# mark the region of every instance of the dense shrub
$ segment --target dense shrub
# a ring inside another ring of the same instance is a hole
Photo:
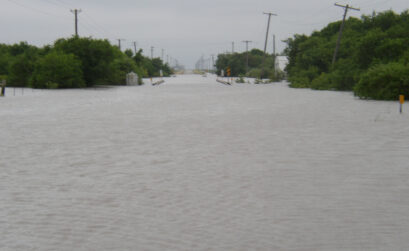
[[[383,99],[395,99],[397,94],[397,81],[404,82],[405,76],[403,70],[409,63],[409,12],[405,11],[399,15],[391,11],[376,13],[370,16],[364,16],[360,19],[350,17],[346,22],[341,44],[336,63],[332,66],[332,55],[337,40],[340,22],[333,22],[320,31],[313,32],[311,36],[297,35],[286,40],[287,46],[285,50],[289,63],[286,69],[291,87],[307,87],[315,89],[342,90],[354,90],[355,94],[366,98]],[[404,83],[402,88],[406,89]]]
[[[8,86],[15,86],[22,87],[27,86],[27,85],[35,67],[35,63],[36,57],[34,56],[29,56],[29,55],[25,53],[14,57],[11,63],[10,63],[8,75]]]
[[[109,79],[108,79],[110,84],[117,85],[121,85],[126,84],[126,74],[131,73],[129,72],[134,72],[139,75],[137,76],[139,77],[138,81],[140,85],[142,82],[141,78],[143,73],[141,72],[134,61],[130,58],[126,56],[121,56],[123,57],[119,57],[112,62],[110,69],[112,73],[110,75]]]
[[[54,48],[68,54],[74,54],[80,61],[82,66],[83,78],[85,81],[87,86],[91,86],[97,84],[105,84],[110,76],[110,65],[115,59],[116,55],[120,53],[118,49],[110,44],[108,40],[103,40],[87,38],[80,38],[75,36],[68,39],[60,39],[55,42]]]
[[[361,97],[375,99],[396,100],[400,94],[407,96],[409,96],[409,66],[398,63],[391,63],[387,64],[382,64],[375,66],[371,68],[365,73],[361,77],[359,83],[355,86],[354,90],[356,94]]]
[[[80,88],[86,86],[84,81],[82,78],[81,62],[72,54],[65,54],[61,52],[55,51],[48,54],[39,60],[36,65],[33,75],[31,79],[30,84],[33,88]]]

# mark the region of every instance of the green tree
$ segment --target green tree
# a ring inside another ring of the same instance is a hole
[[[33,88],[81,88],[86,86],[82,77],[82,69],[81,62],[72,54],[66,54],[62,52],[58,51],[53,51],[42,58],[38,60],[32,77],[30,83]]]
[[[110,72],[110,65],[120,53],[118,48],[111,45],[108,40],[103,40],[87,38],[80,38],[75,36],[68,39],[60,39],[55,42],[54,48],[68,54],[73,54],[81,61],[83,77],[87,86],[91,86],[97,84],[106,84],[108,81]]]

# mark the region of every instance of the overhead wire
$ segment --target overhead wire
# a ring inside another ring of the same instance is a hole
[[[18,2],[14,0],[7,0],[10,2],[23,8],[39,13],[46,15],[54,16],[59,17],[61,16],[55,15],[57,14],[47,12],[40,9],[35,8],[27,5],[25,4],[20,3],[22,2]]]

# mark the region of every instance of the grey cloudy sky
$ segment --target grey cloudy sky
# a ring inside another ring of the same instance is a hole
[[[83,10],[79,15],[79,36],[91,36],[95,38],[108,38],[113,44],[117,44],[116,38],[123,38],[122,48],[132,48],[132,42],[137,41],[138,47],[143,49],[145,55],[150,55],[150,47],[154,45],[154,56],[160,57],[162,48],[165,54],[177,59],[188,68],[193,67],[196,62],[202,55],[207,59],[211,55],[231,51],[232,47],[231,42],[235,41],[235,51],[241,52],[245,50],[244,40],[252,40],[251,48],[263,48],[267,23],[267,16],[262,12],[271,12],[279,14],[271,20],[268,52],[272,52],[272,35],[275,34],[277,39],[277,51],[282,51],[286,45],[280,41],[299,33],[309,34],[314,30],[319,30],[330,22],[340,20],[343,14],[343,9],[335,6],[334,3],[349,4],[354,7],[361,8],[361,12],[351,11],[347,15],[358,16],[391,9],[398,13],[408,9],[407,0],[354,0],[348,1],[308,0],[288,0],[284,1],[262,0],[117,0],[1,0],[0,17],[0,42],[9,44],[24,41],[39,46],[52,43],[57,39],[63,37],[70,37],[74,32],[74,15],[69,11],[76,8]]]

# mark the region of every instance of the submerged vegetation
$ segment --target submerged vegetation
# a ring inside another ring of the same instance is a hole
[[[138,74],[139,78],[159,76],[161,69],[164,76],[168,76],[172,74],[172,69],[159,58],[150,59],[142,55],[142,50],[139,50],[135,55],[131,50],[121,51],[117,47],[110,44],[108,40],[104,40],[88,38],[82,38],[74,37],[66,39],[59,39],[51,46],[47,46],[40,48],[30,45],[24,42],[18,44],[10,45],[0,44],[0,79],[6,79],[8,86],[28,87],[39,88],[77,88],[88,87],[96,85],[122,85],[126,83],[126,74],[133,71]]]
[[[248,71],[246,71],[247,65],[247,52],[239,53],[234,53],[218,54],[217,60],[215,64],[216,68],[216,73],[221,76],[222,69],[226,75],[226,69],[229,68],[231,69],[231,76],[235,77],[242,76],[250,77],[255,78],[267,78],[271,80],[276,81],[283,79],[284,77],[283,73],[275,69],[275,60],[276,56],[272,54],[266,54],[265,56],[263,51],[257,49],[253,49],[248,52]]]
[[[332,58],[341,22],[331,23],[321,30],[313,33],[309,36],[303,35],[297,35],[286,40],[287,46],[285,53],[289,59],[289,63],[286,69],[292,87],[317,89],[322,90],[353,90],[356,95],[363,98],[392,100],[397,98],[400,93],[409,96],[409,12],[405,11],[399,15],[390,10],[382,13],[374,13],[370,16],[364,16],[360,19],[352,17],[346,20],[340,48],[336,63],[332,66]]]

